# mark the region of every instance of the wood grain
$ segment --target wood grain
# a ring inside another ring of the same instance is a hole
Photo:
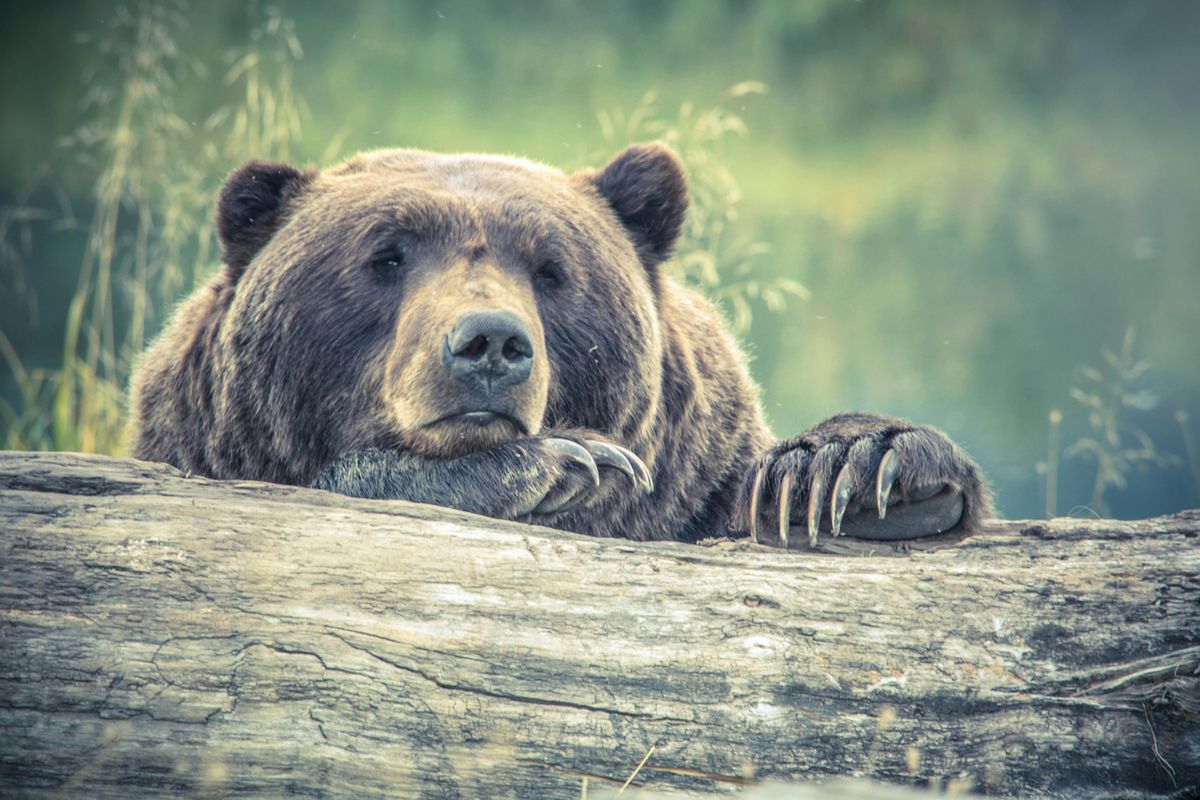
[[[190,478],[164,465],[76,454],[1,453],[0,463],[0,772],[3,795],[108,797],[215,796],[574,798],[582,787],[619,786],[651,747],[655,748],[635,785],[728,793],[755,781],[852,776],[923,786],[954,781],[994,795],[1167,797],[1200,783],[1200,511],[1141,521],[994,522],[972,538],[927,542],[920,549],[823,541],[825,552],[785,552],[743,542],[706,546],[595,539],[407,503],[354,500],[311,490]]]

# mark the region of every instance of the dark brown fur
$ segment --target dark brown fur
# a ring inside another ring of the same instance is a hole
[[[793,453],[872,436],[874,460],[905,423],[869,416],[773,446],[746,363],[714,306],[661,272],[682,227],[687,204],[686,179],[676,157],[659,144],[630,148],[604,169],[568,175],[526,161],[490,156],[447,156],[400,150],[365,154],[322,173],[253,162],[232,175],[222,192],[217,217],[227,268],[189,298],[141,361],[132,385],[134,454],[204,475],[322,486],[351,494],[437,502],[493,515],[529,518],[535,501],[581,472],[546,442],[553,439],[612,441],[642,457],[655,476],[653,494],[635,491],[607,471],[599,488],[571,489],[583,499],[567,510],[532,515],[533,520],[596,535],[689,539],[747,529],[748,487],[758,464],[771,472],[763,502],[769,505],[789,462],[806,487],[805,468]],[[445,418],[480,403],[445,374],[439,355],[457,316],[471,309],[500,309],[518,316],[528,327],[535,351],[531,378],[499,399],[508,420],[474,428]],[[938,442],[929,459],[906,466],[899,484],[942,482],[965,488],[969,524],[988,508],[986,491],[974,465],[945,455],[959,452],[931,429],[909,426]],[[826,470],[843,463],[826,453]],[[854,512],[870,505],[856,494]]]

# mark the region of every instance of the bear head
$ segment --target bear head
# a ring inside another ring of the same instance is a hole
[[[363,154],[331,169],[302,171],[287,165],[252,161],[230,175],[221,192],[216,217],[230,299],[219,335],[223,379],[216,417],[237,422],[225,428],[226,447],[269,452],[271,459],[311,473],[343,452],[369,446],[402,446],[427,456],[453,457],[550,428],[584,428],[626,438],[647,425],[661,385],[663,346],[657,311],[660,264],[669,257],[685,219],[688,186],[678,158],[663,145],[631,146],[603,168],[570,174],[515,158],[392,150]],[[312,480],[312,474],[279,475],[292,481]]]

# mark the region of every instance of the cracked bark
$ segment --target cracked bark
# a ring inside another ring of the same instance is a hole
[[[162,465],[79,455],[0,453],[0,783],[6,796],[156,797],[166,795],[373,797],[578,797],[582,778],[619,785],[652,745],[655,749],[636,784],[719,794],[765,778],[793,780],[852,775],[908,785],[961,780],[994,795],[1165,797],[1200,784],[1200,511],[1145,521],[995,522],[970,539],[931,539],[906,549],[825,539],[819,552],[785,552],[738,543],[711,547],[592,539],[424,506],[354,500],[304,489],[188,478]]]

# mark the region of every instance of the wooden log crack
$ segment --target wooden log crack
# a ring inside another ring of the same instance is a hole
[[[618,787],[653,748],[634,783],[700,795],[729,793],[766,781],[853,776],[912,786],[956,784],[998,796],[1085,797],[1183,797],[1200,784],[1200,511],[1147,520],[994,521],[971,537],[950,536],[893,545],[838,539],[788,552],[727,540],[703,546],[594,539],[413,504],[357,500],[291,487],[200,479],[157,464],[73,454],[4,453],[0,455],[0,784],[14,796],[156,797],[174,795],[355,797],[578,797],[583,778]]]

